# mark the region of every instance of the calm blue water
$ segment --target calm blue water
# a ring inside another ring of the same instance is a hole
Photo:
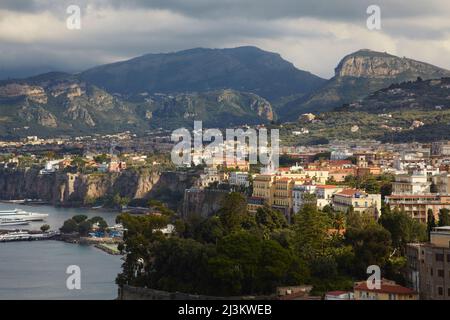
[[[109,255],[93,247],[54,241],[44,241],[0,243],[0,299],[113,299],[117,297],[117,287],[114,280],[121,269],[122,260],[120,256]],[[21,228],[26,229],[39,229],[42,224],[47,223],[54,230],[58,229],[64,221],[76,214],[84,214],[89,217],[102,216],[110,224],[114,224],[116,213],[92,210],[55,208],[47,206],[29,206],[0,204],[0,210],[12,209],[16,207],[28,211],[48,213],[50,215],[45,222],[36,222]],[[68,290],[66,286],[67,277],[66,270],[69,265],[78,265],[81,270],[81,290]]]

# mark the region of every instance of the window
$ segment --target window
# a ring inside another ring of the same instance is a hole
[[[438,272],[438,277],[442,277],[443,279],[444,275],[444,270],[443,269],[439,269]]]
[[[447,262],[450,262],[450,254],[447,254]]]
[[[444,255],[442,254],[436,254],[435,257],[436,262],[443,262],[444,260]]]
[[[433,268],[431,268],[430,271],[430,275],[433,276]]]
[[[450,288],[448,288],[448,292],[447,294],[450,298]]]
[[[438,287],[438,295],[441,296],[443,295],[443,288],[442,287]]]

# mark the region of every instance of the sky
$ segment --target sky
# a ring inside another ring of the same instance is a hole
[[[450,0],[444,0],[273,0],[50,0],[0,0],[0,79],[11,77],[22,77],[49,71],[79,72],[95,65],[124,60],[144,54],[177,51],[196,47],[225,48],[247,45],[252,45],[268,51],[276,52],[299,68],[326,78],[332,77],[336,66],[341,58],[352,52],[365,48],[411,58],[450,69]],[[369,5],[378,5],[381,12],[381,30],[369,30],[366,23],[370,15],[366,11]],[[67,11],[68,5],[77,5],[81,11],[80,29],[69,29],[66,22],[70,15]]]

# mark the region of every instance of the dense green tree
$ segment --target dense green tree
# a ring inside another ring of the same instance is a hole
[[[228,194],[222,202],[222,207],[219,211],[219,216],[223,226],[228,233],[235,231],[240,229],[245,219],[248,215],[247,210],[247,203],[246,199],[242,195],[238,193],[233,192]]]
[[[88,217],[85,215],[79,214],[81,215],[76,215],[71,218],[78,224],[86,220],[87,220]]]
[[[62,227],[60,229],[61,232],[64,233],[73,233],[78,231],[78,225],[76,221],[72,219],[69,219],[64,222]]]
[[[439,210],[439,217],[438,226],[450,226],[450,210],[445,208]]]
[[[96,216],[88,220],[92,225],[97,224],[98,224],[99,231],[105,231],[108,227],[108,226],[107,222],[103,218],[99,216]]]
[[[133,216],[129,214],[120,214],[115,221],[122,224],[126,230],[124,233],[124,243],[118,247],[125,255],[125,261],[122,266],[122,272],[117,279],[117,284],[129,284],[137,286],[142,286],[149,283],[148,273],[151,269],[152,250],[157,242],[164,238],[163,234],[156,231],[167,226],[169,220],[167,216],[157,216],[153,215],[145,216]]]
[[[428,209],[427,214],[427,231],[428,239],[430,239],[430,234],[433,229],[434,228],[436,227],[436,223],[434,213],[432,209]]]
[[[295,232],[295,246],[296,252],[300,257],[306,261],[309,261],[324,253],[330,239],[328,234],[328,230],[330,227],[330,221],[328,217],[313,206],[309,205],[306,205],[296,214],[293,228]]]
[[[379,222],[384,228],[390,232],[392,241],[392,245],[403,252],[406,250],[406,244],[410,242],[426,241],[427,237],[426,230],[426,226],[422,224],[405,213],[398,210],[394,210],[393,212],[386,212],[380,216]]]
[[[89,220],[85,220],[78,224],[78,231],[81,236],[87,236],[88,234],[92,229],[92,224]]]
[[[390,233],[380,225],[376,223],[369,223],[361,228],[355,227],[349,227],[346,229],[345,238],[346,243],[353,247],[355,257],[353,265],[354,269],[354,274],[359,277],[366,276],[366,270],[369,265],[377,265],[381,267],[384,267],[392,251]]]
[[[287,222],[285,217],[282,213],[277,210],[275,210],[266,205],[266,206],[257,209],[255,216],[256,225],[264,234],[265,238],[269,238],[271,233],[275,230],[285,228],[287,227]]]
[[[40,229],[41,231],[45,233],[46,232],[49,230],[50,230],[50,226],[47,224],[45,224],[41,226]]]

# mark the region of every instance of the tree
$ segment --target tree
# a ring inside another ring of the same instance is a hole
[[[99,164],[105,163],[109,158],[108,157],[106,154],[100,154],[102,155],[98,155],[94,157],[94,161]]]
[[[326,248],[330,239],[327,232],[330,227],[330,221],[326,215],[316,209],[316,207],[310,205],[306,205],[296,214],[293,229],[294,227],[295,236],[294,241],[295,241],[294,245],[296,249],[296,253],[305,261],[310,261],[320,255],[324,254]]]
[[[268,206],[266,204],[263,208],[258,208],[255,217],[256,224],[259,229],[261,229],[266,238],[268,238],[270,234],[275,230],[284,228],[288,225],[285,216],[281,212],[272,209]]]
[[[438,189],[436,184],[433,182],[432,182],[430,186],[430,193],[438,193]]]
[[[240,229],[245,217],[247,214],[247,201],[242,195],[238,193],[233,192],[226,195],[226,196],[222,203],[222,207],[219,211],[219,216],[223,226],[228,233]]]
[[[97,224],[100,231],[105,231],[108,227],[108,226],[107,222],[103,218],[99,216],[96,216],[88,220],[92,225]]]
[[[399,249],[404,253],[406,249],[406,244],[410,242],[425,241],[427,237],[426,232],[426,227],[419,222],[412,218],[404,212],[402,212],[397,209],[392,212],[386,212],[380,216],[379,222],[384,228],[390,232],[393,246]]]
[[[43,233],[46,233],[49,229],[50,231],[50,226],[47,224],[45,224],[41,226],[40,229]]]
[[[438,225],[441,226],[450,226],[450,210],[445,208],[439,210],[439,218]]]
[[[353,264],[354,272],[353,270],[355,276],[360,277],[366,276],[366,270],[369,265],[377,265],[382,268],[386,263],[392,250],[391,247],[391,240],[390,233],[380,225],[376,223],[371,223],[361,228],[352,227],[346,228],[345,239],[346,243],[353,247],[355,260]]]
[[[81,236],[87,236],[88,234],[92,229],[92,224],[89,220],[85,220],[78,224],[78,231]]]
[[[73,233],[78,231],[78,226],[77,222],[73,219],[69,219],[64,222],[62,227],[60,229],[61,232],[64,233]]]
[[[433,229],[434,228],[436,227],[436,223],[434,213],[432,209],[428,209],[427,214],[427,228],[428,240],[430,240],[430,234]]]
[[[83,215],[79,214],[81,215],[76,215],[71,218],[78,224],[86,220],[87,220],[88,217],[85,215]]]

